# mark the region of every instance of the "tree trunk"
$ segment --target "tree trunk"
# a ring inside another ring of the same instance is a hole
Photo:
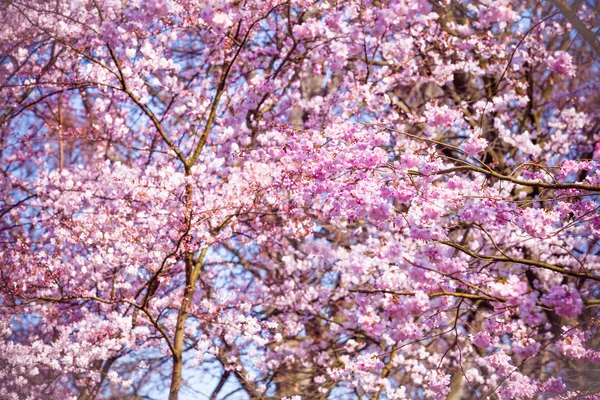
[[[173,354],[173,363],[171,383],[170,387],[169,400],[177,400],[181,385],[183,364],[183,348],[185,336],[185,324],[188,314],[188,309],[192,302],[193,296],[195,291],[195,287],[202,264],[207,248],[203,248],[198,259],[194,262],[191,254],[187,255],[186,260],[186,285],[184,291],[184,296],[178,314],[173,345],[174,349]]]

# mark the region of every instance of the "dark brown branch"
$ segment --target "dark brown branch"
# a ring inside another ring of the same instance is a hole
[[[462,292],[448,292],[444,291],[442,292],[427,293],[427,296],[431,298],[446,296],[461,298],[465,298],[475,300],[480,300],[496,302],[505,302],[507,299],[492,297],[482,296],[474,294]],[[397,295],[406,296],[415,296],[416,292],[401,291],[401,292],[389,290],[377,289],[350,289],[349,291],[353,293],[362,293],[373,294],[380,293]]]
[[[505,256],[495,256],[481,255],[474,252],[465,247],[450,241],[439,241],[439,243],[447,245],[459,250],[472,257],[483,260],[499,262],[509,262],[523,264],[554,271],[564,275],[585,279],[589,279],[600,282],[600,276],[577,272],[558,266],[534,260],[509,257]]]
[[[500,174],[494,171],[485,169],[470,165],[465,165],[463,166],[459,166],[438,171],[437,174],[446,174],[459,171],[472,171],[484,174],[490,177],[524,186],[557,190],[566,189],[576,189],[596,192],[600,192],[600,186],[575,183],[558,183],[554,184],[541,182],[535,182],[520,180],[510,176]]]
[[[215,400],[222,389],[224,387],[225,383],[229,377],[230,373],[230,371],[225,371],[221,377],[216,387],[213,391],[210,397],[210,400]]]

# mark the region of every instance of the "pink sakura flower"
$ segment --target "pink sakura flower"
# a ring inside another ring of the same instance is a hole
[[[370,354],[363,354],[359,355],[356,361],[352,365],[352,367],[359,371],[374,371],[381,370],[384,365],[377,354],[372,353]]]
[[[462,148],[468,155],[475,156],[480,153],[486,148],[488,144],[487,140],[481,137],[473,135],[470,135],[468,140],[462,143]]]
[[[549,292],[543,296],[541,300],[544,305],[555,308],[556,314],[569,318],[575,318],[581,314],[583,307],[583,302],[579,293],[575,288],[565,285],[558,285],[551,288]]]
[[[216,26],[222,29],[224,29],[232,25],[233,21],[231,19],[229,15],[221,11],[217,11],[214,16],[213,15],[212,21]]]
[[[493,342],[493,340],[489,332],[483,331],[481,331],[474,335],[472,339],[472,343],[476,346],[482,348],[488,348]]]
[[[408,169],[410,169],[418,165],[420,161],[420,157],[412,152],[412,151],[408,150],[402,155],[400,159],[401,159],[402,166]]]
[[[564,51],[558,51],[553,54],[549,59],[549,65],[551,70],[558,75],[574,77],[577,69],[573,64],[573,60],[571,55]]]
[[[479,21],[476,23],[477,27],[485,28],[488,27],[494,23],[498,23],[500,28],[503,29],[507,24],[518,20],[519,16],[511,7],[509,0],[484,0],[479,7],[477,16]]]
[[[519,356],[524,358],[528,358],[536,355],[540,348],[541,348],[541,344],[537,342],[530,338],[525,338],[518,341],[513,344],[513,351]]]
[[[294,36],[298,39],[310,38],[313,36],[313,32],[311,29],[311,24],[306,22],[301,25],[295,25],[292,30],[294,34]]]
[[[450,391],[450,387],[451,377],[449,374],[437,373],[430,379],[429,385],[429,389],[435,393],[437,398],[443,399],[447,396]]]
[[[544,171],[532,171],[527,169],[523,169],[522,175],[525,180],[532,181],[539,181],[544,182],[547,175]]]
[[[600,351],[596,351],[592,349],[588,349],[586,353],[586,358],[591,362],[595,364],[600,365]]]
[[[496,296],[503,297],[507,298],[507,305],[517,305],[521,298],[527,291],[527,283],[520,280],[518,276],[514,275],[510,275],[506,281],[496,282],[490,282],[489,287],[490,293]]]
[[[414,323],[410,322],[407,323],[402,325],[398,331],[398,332],[403,339],[407,339],[412,340],[416,339],[420,337],[422,333],[421,329]]]
[[[433,127],[451,127],[456,121],[460,119],[462,115],[459,111],[451,109],[446,105],[441,106],[435,105],[428,103],[425,110],[424,115],[426,119],[428,124]]]
[[[573,359],[577,360],[581,360],[585,358],[587,354],[587,351],[584,346],[585,340],[586,342],[585,332],[578,329],[570,329],[570,331],[568,327],[563,327],[563,329],[567,329],[563,336],[562,340],[557,343],[557,348],[561,354]]]
[[[546,237],[554,231],[552,227],[558,220],[559,216],[559,213],[547,210],[545,209],[527,208],[519,211],[519,215],[515,221],[522,229],[533,237],[542,238]]]
[[[520,373],[516,372],[516,373],[511,374],[498,392],[500,399],[505,400],[529,399],[540,390],[539,383]]]
[[[550,393],[557,394],[563,393],[566,389],[566,385],[564,384],[560,378],[556,378],[555,377],[551,378],[543,384],[543,390]]]
[[[233,24],[231,17],[226,13],[219,9],[215,9],[210,6],[203,8],[201,13],[201,17],[204,22],[212,27],[217,29],[222,30],[226,29]]]
[[[341,28],[341,21],[342,14],[337,12],[335,13],[330,13],[325,19],[325,23],[328,28],[333,32],[338,32]]]
[[[19,48],[17,52],[17,60],[19,63],[23,63],[26,60],[29,53],[27,49],[23,48]]]
[[[109,20],[105,20],[102,24],[102,39],[109,44],[113,44],[117,42],[119,38],[119,33],[116,25],[113,21]]]
[[[486,358],[487,363],[488,362],[489,366],[497,370],[502,375],[510,373],[513,369],[513,365],[511,363],[511,357],[502,351],[499,351]]]
[[[593,168],[598,163],[592,162],[584,162],[573,160],[566,160],[561,163],[559,175],[558,173],[556,178],[563,179],[569,176],[570,174],[577,173],[583,170],[589,170]]]

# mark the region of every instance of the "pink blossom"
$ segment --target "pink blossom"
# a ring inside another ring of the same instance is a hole
[[[231,380],[239,380],[235,396],[297,399],[355,393],[365,398],[446,398],[464,373],[463,398],[490,394],[503,400],[568,395],[562,382],[547,379],[547,372],[569,377],[572,362],[600,362],[591,338],[600,334],[596,297],[600,262],[599,170],[597,160],[598,70],[590,58],[590,48],[584,40],[569,41],[569,54],[556,50],[570,31],[560,18],[539,19],[556,11],[549,2],[389,0],[312,1],[73,0],[0,3],[0,282],[0,399],[65,399],[87,397],[125,398],[150,392],[176,399],[183,385],[191,392],[204,390],[200,381],[184,378],[207,369],[226,385],[214,396],[225,397]],[[578,14],[584,20],[592,15],[583,5]]]
[[[583,302],[578,291],[571,287],[566,285],[558,285],[551,288],[549,292],[542,297],[542,303],[547,306],[554,307],[557,314],[568,318],[575,318],[582,313],[583,306]]]
[[[515,222],[525,231],[535,237],[545,237],[551,234],[553,225],[558,221],[559,215],[556,213],[545,209],[527,208],[523,210],[519,210],[519,214]]]
[[[519,357],[527,358],[535,356],[541,348],[541,344],[537,342],[530,338],[525,338],[516,342],[513,346],[513,350]]]
[[[468,155],[475,156],[482,152],[487,147],[488,143],[486,139],[472,135],[470,135],[468,140],[462,143],[461,147]]]
[[[586,359],[595,364],[600,365],[600,351],[597,351],[592,349],[588,349],[586,353]]]
[[[560,378],[551,378],[543,384],[544,391],[555,394],[559,394],[563,393],[566,389],[566,386]]]
[[[434,127],[451,127],[455,122],[459,121],[462,115],[459,111],[451,109],[447,105],[439,106],[435,104],[427,103],[426,108],[424,115],[428,123],[429,124]]]
[[[516,21],[519,17],[517,13],[512,8],[508,0],[500,0],[498,1],[486,0],[479,6],[478,15],[478,24],[482,27],[488,27],[494,23],[498,23],[501,27],[505,27],[507,23]]]
[[[584,346],[586,340],[585,333],[578,329],[569,329],[562,335],[562,339],[557,343],[557,348],[560,353],[568,357],[576,360],[580,360],[586,357],[587,351]]]
[[[500,350],[500,351],[494,353],[486,358],[487,363],[493,368],[497,370],[500,374],[505,375],[513,371],[514,368],[511,362],[511,358],[507,354]]]
[[[550,57],[549,61],[550,67],[553,72],[559,75],[570,76],[570,77],[575,76],[576,68],[573,64],[573,60],[571,55],[564,51],[557,51]]]
[[[493,341],[493,340],[490,334],[486,331],[481,331],[474,335],[472,341],[475,346],[482,348],[487,348],[492,345]]]

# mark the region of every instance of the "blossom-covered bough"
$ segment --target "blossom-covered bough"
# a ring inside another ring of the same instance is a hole
[[[353,0],[347,1],[177,0],[1,0],[0,5],[0,371],[0,399],[194,398],[309,399],[462,399],[597,398],[600,357],[600,183],[599,46],[593,30],[599,22],[594,0],[563,1]]]

